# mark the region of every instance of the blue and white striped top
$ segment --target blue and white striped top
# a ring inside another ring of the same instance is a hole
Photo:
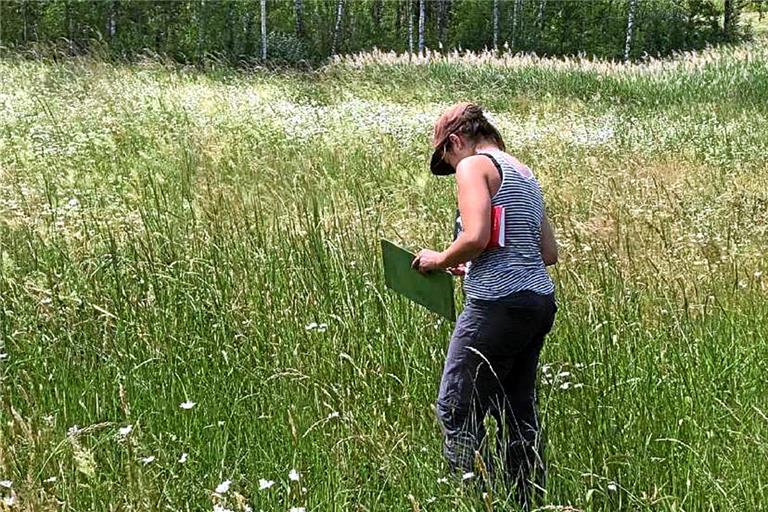
[[[492,206],[505,206],[505,246],[486,250],[471,261],[464,282],[465,295],[471,299],[494,300],[519,291],[531,291],[541,294],[549,294],[554,292],[554,284],[546,269],[542,258],[540,245],[541,237],[541,223],[544,213],[544,206],[542,192],[538,182],[529,169],[515,165],[510,155],[500,150],[493,150],[481,154],[489,156],[501,172],[502,182],[498,191],[492,198]]]

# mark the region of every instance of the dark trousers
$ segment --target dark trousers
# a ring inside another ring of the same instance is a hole
[[[544,488],[545,474],[542,442],[537,414],[536,375],[539,357],[545,336],[552,327],[556,310],[554,295],[543,295],[527,292],[518,292],[494,301],[467,300],[457,322],[450,342],[436,406],[437,414],[444,433],[444,453],[453,471],[465,473],[474,471],[475,452],[479,450],[485,436],[484,419],[490,413],[497,421],[496,453],[485,453],[483,459],[493,478],[500,474],[508,485],[514,485],[519,503],[527,510],[535,490]],[[493,459],[502,461],[502,469]]]

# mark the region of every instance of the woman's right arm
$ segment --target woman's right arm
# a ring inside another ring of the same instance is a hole
[[[542,218],[541,225],[541,252],[543,261],[546,266],[555,265],[558,261],[558,248],[552,227],[545,212]]]

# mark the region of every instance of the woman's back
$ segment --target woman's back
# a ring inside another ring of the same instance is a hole
[[[545,268],[541,253],[541,223],[544,213],[544,207],[542,193],[537,180],[528,168],[519,164],[512,156],[501,150],[493,150],[480,153],[490,157],[501,171],[502,181],[498,190],[492,198],[492,206],[503,206],[505,210],[505,246],[486,250],[472,260],[464,282],[464,288],[467,296],[474,299],[491,300],[500,298],[515,292],[527,290],[542,294],[551,294],[554,290],[554,285]]]

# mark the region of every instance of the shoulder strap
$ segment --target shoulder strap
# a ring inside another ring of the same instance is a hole
[[[478,155],[482,155],[486,156],[491,159],[498,172],[500,177],[503,182],[503,172],[501,167],[499,163],[496,158],[489,153],[481,152],[482,153],[477,153]]]

